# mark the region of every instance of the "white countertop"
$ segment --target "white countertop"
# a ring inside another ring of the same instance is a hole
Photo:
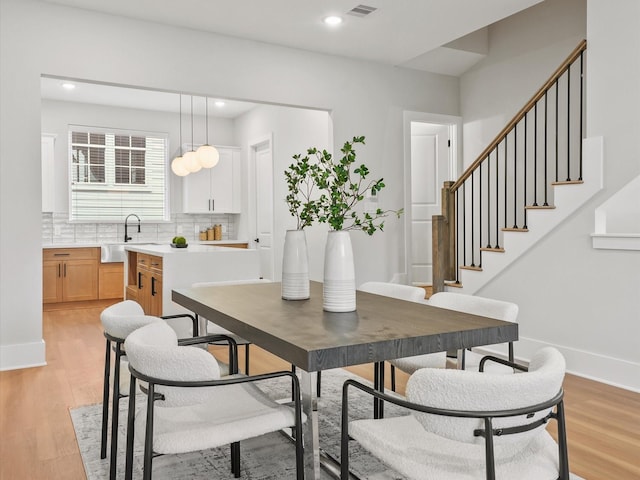
[[[244,252],[254,251],[253,249],[249,249],[230,247],[215,246],[215,244],[189,244],[189,246],[185,248],[175,248],[168,244],[159,245],[155,244],[126,244],[124,248],[127,251],[149,254],[163,257],[169,255],[181,255],[208,254],[222,252],[238,252],[241,254]]]
[[[115,241],[114,242],[106,241],[105,242],[83,243],[62,243],[58,244],[52,243],[47,243],[42,245],[42,249],[63,248],[90,248],[94,247],[98,248],[103,245],[122,244],[126,246],[131,246],[150,245],[159,246],[164,245],[164,243],[158,242],[134,242],[136,243],[129,242],[127,243]],[[196,241],[189,243],[187,250],[193,246],[204,245],[208,245],[209,247],[221,244],[248,244],[248,240],[222,240],[220,241]],[[165,243],[168,247],[169,242]]]

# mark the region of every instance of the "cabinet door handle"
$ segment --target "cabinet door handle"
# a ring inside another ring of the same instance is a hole
[[[58,277],[59,277],[63,276],[61,274],[61,266],[63,265],[59,264],[58,265]]]
[[[211,211],[215,211],[215,199],[211,199]]]
[[[208,211],[211,211],[211,199],[209,199],[208,202]]]
[[[138,273],[138,289],[142,289],[141,277],[141,273],[139,271]]]
[[[54,256],[68,256],[71,254],[69,253],[54,253]]]
[[[64,267],[64,277],[66,277],[67,269],[67,265],[65,262]]]
[[[155,285],[155,281],[156,281],[155,277],[151,277],[151,295],[154,296],[156,295]]]

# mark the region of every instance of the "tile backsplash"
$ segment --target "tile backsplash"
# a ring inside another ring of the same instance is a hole
[[[173,237],[179,235],[185,237],[189,243],[199,240],[196,228],[203,230],[215,224],[222,224],[222,240],[233,240],[237,239],[236,215],[226,214],[202,215],[176,214],[171,217],[171,222],[157,223],[145,223],[143,218],[140,234],[137,230],[137,219],[129,223],[128,232],[132,242],[170,242]],[[124,221],[120,223],[69,223],[67,213],[42,213],[42,241],[43,245],[58,244],[75,244],[112,243],[124,241]]]

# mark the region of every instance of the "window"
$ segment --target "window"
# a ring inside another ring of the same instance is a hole
[[[145,161],[146,137],[135,136],[115,135],[115,182],[118,184],[145,184]]]
[[[106,135],[100,134],[81,132],[72,132],[72,165],[73,181],[80,183],[105,183],[105,141]]]
[[[98,222],[103,221],[122,221],[130,213],[135,213],[145,221],[162,221],[168,219],[166,187],[167,169],[167,134],[151,133],[71,125],[69,130],[70,172],[70,220]]]

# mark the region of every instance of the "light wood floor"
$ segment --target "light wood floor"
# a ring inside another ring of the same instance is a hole
[[[47,366],[13,371],[0,372],[0,480],[62,479],[66,480],[85,479],[84,472],[69,414],[69,408],[101,402],[104,346],[99,314],[107,303],[91,303],[69,308],[65,306],[47,307],[44,316],[43,330],[47,348]],[[630,480],[640,478],[640,395],[574,376],[568,375],[565,381],[570,463],[573,472],[589,480]],[[289,368],[288,364],[252,345],[251,350],[251,370],[255,373]],[[368,365],[352,368],[357,373],[371,379],[372,367]],[[399,375],[399,389],[403,390],[406,377]],[[240,358],[240,365],[244,365],[244,359]]]

